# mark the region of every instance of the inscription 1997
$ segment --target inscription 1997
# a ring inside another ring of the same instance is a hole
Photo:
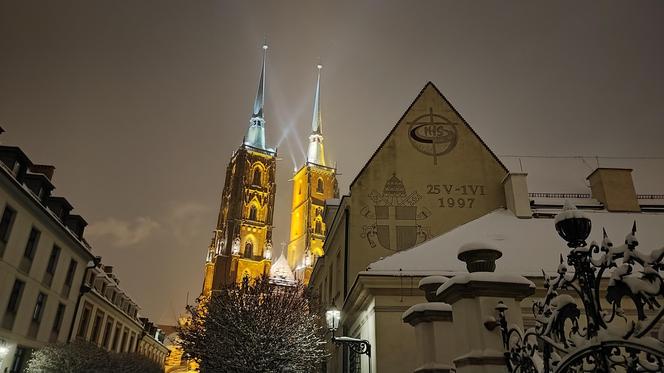
[[[477,196],[485,196],[485,186],[480,184],[462,184],[458,185],[452,184],[427,184],[427,194],[437,195],[444,194],[448,195],[437,199],[440,201],[439,207],[454,208],[473,208],[473,206]]]

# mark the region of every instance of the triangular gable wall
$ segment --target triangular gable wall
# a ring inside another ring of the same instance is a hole
[[[502,181],[508,171],[505,167],[433,84],[429,81],[351,184],[348,281],[352,282],[359,271],[364,270],[368,264],[378,259],[409,248],[506,205]],[[441,260],[457,260],[454,258],[441,258]]]

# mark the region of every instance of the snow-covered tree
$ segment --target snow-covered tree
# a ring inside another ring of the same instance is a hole
[[[83,342],[77,342],[69,344],[57,344],[49,345],[34,352],[31,359],[28,363],[26,373],[49,373],[53,372],[64,373],[115,373],[119,372],[134,373],[161,373],[163,369],[156,363],[144,356],[134,353],[126,353],[120,354],[105,351],[92,344]]]
[[[235,284],[214,292],[208,298],[199,298],[196,305],[189,307],[190,319],[180,327],[179,333],[184,351],[200,363],[201,372],[276,372],[312,372],[317,371],[326,355],[325,342],[325,329],[320,311],[311,292],[302,283],[289,286],[271,284],[267,276],[252,280],[246,280],[241,284]]]

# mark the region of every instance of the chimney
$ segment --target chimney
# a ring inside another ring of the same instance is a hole
[[[33,164],[35,165],[30,166],[30,172],[35,173],[41,174],[45,175],[48,179],[51,182],[54,174],[55,167],[51,165]]]
[[[532,214],[528,192],[527,181],[527,173],[508,173],[502,181],[505,195],[506,207],[513,212],[516,217],[521,218],[531,218]]]
[[[610,168],[598,168],[587,177],[590,183],[591,193],[592,197],[602,202],[608,211],[619,212],[640,212],[640,207],[637,198],[631,174],[632,169]]]

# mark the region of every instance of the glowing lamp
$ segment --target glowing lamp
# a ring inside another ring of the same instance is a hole
[[[311,255],[309,251],[308,250],[305,254],[303,261],[303,263],[305,267],[309,267],[311,264]]]
[[[339,326],[340,318],[341,314],[339,310],[334,306],[331,307],[331,308],[326,311],[326,319],[327,325],[329,330],[333,332],[337,330]]]
[[[240,246],[240,241],[239,237],[233,240],[232,247],[232,255],[237,255],[239,254]]]
[[[271,242],[267,242],[266,245],[264,252],[264,258],[268,260],[271,260],[271,254],[272,244]]]
[[[0,360],[5,357],[8,353],[9,352],[9,348],[5,346],[0,346]]]

